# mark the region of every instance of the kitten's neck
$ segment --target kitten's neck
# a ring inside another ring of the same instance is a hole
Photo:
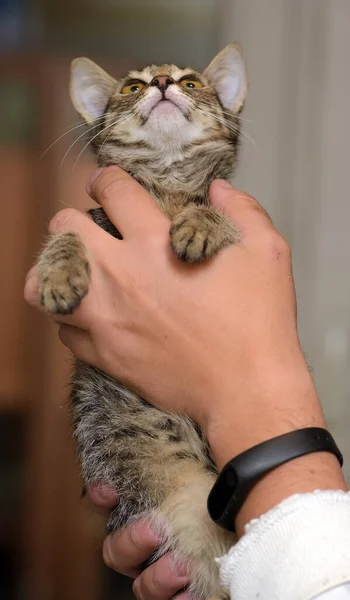
[[[132,152],[116,147],[112,156],[100,155],[100,166],[105,166],[117,164],[126,171],[141,184],[144,188],[148,190],[165,214],[171,219],[181,207],[191,202],[199,204],[208,204],[208,192],[211,182],[216,178],[228,179],[233,171],[236,155],[236,147],[229,143],[227,139],[217,138],[208,141],[197,146],[193,145],[172,156],[169,151],[167,153],[159,152],[159,148],[153,151],[149,148],[139,147]]]

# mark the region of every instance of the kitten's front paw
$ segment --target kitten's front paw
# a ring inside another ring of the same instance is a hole
[[[76,264],[67,269],[53,268],[47,276],[40,282],[40,301],[47,311],[54,314],[71,314],[79,305],[81,301],[88,291],[89,276],[85,266],[80,264]]]
[[[183,219],[178,223],[174,222],[171,227],[170,232],[171,245],[173,250],[178,258],[186,262],[197,262],[210,257],[215,253],[215,242],[211,238],[207,228],[196,222],[198,221],[191,219]]]
[[[63,235],[52,239],[44,250],[39,261],[40,284],[39,288],[40,302],[48,312],[55,314],[71,314],[79,305],[81,301],[88,291],[89,279],[90,271],[89,264],[85,257],[85,251],[83,246],[77,237],[72,234],[63,234]]]
[[[223,215],[216,212],[211,208],[205,207],[192,206],[185,209],[178,214],[172,222],[170,230],[170,235],[171,247],[178,258],[186,262],[198,262],[210,258],[216,254],[221,248],[237,241],[238,237],[237,233]]]

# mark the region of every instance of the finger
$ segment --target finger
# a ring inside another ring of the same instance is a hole
[[[95,254],[107,243],[115,240],[93,222],[91,218],[87,215],[74,209],[69,208],[63,210],[56,214],[50,222],[48,228],[52,234],[57,234],[69,232],[76,232],[86,247]],[[26,277],[24,289],[24,298],[27,303],[39,310],[46,312],[40,301],[39,287],[40,289],[39,268],[37,264],[31,268]],[[61,322],[65,320],[62,315],[58,315],[57,320]],[[66,319],[71,322],[69,315]],[[115,252],[116,248],[114,244],[113,251]]]
[[[188,593],[190,592],[183,592],[181,593],[176,595],[176,600],[197,600],[193,596]]]
[[[138,600],[169,600],[178,592],[190,583],[190,578],[186,566],[182,566],[174,562],[173,554],[169,553],[161,558],[156,562],[142,572],[140,576],[135,581],[133,585],[133,592]]]
[[[63,343],[70,348],[77,345],[78,340],[80,346],[84,340],[84,349],[88,337],[80,335],[80,330],[76,328],[79,326],[83,329],[88,329],[88,321],[85,319],[77,318],[75,310],[74,315],[67,315],[48,313],[40,301],[40,296],[39,289],[40,285],[39,278],[39,270],[36,264],[28,273],[25,281],[24,292],[24,298],[27,303],[36,309],[50,316],[53,320],[57,321],[61,326],[62,322],[70,324],[73,320],[76,326],[67,327],[67,330],[59,328],[59,337],[63,336],[65,341]],[[81,310],[78,314],[81,315]]]
[[[88,364],[97,364],[97,357],[89,333],[84,329],[65,323],[61,323],[59,327],[58,333],[60,341],[70,350],[75,357]],[[73,319],[74,315],[70,317],[65,317],[68,319]],[[85,328],[88,328],[87,324]]]
[[[138,237],[141,233],[169,230],[169,221],[163,214],[147,191],[130,176],[121,169],[115,166],[98,170],[91,179],[88,185],[88,192],[92,198],[102,206],[109,218],[121,233],[124,238],[132,237],[135,233]]]
[[[224,180],[215,180],[210,187],[209,193],[211,203],[222,212],[235,224],[246,233],[256,232],[258,230],[274,228],[270,218],[268,214],[265,210],[253,197],[246,193],[236,189],[231,184]]]
[[[45,310],[40,303],[39,290],[39,273],[37,264],[28,272],[26,277],[24,289],[24,298],[27,303],[35,308],[45,312]]]
[[[111,510],[117,505],[118,501],[118,495],[112,487],[107,485],[101,484],[94,484],[88,486],[85,492],[85,495],[88,502],[93,507],[94,511],[102,515],[107,519],[109,515]]]
[[[87,489],[87,496],[90,502],[100,508],[112,508],[116,506],[118,501],[118,495],[113,488],[107,485],[100,484],[100,485],[95,484],[93,485],[89,485]]]
[[[132,577],[136,577],[141,573],[143,564],[148,560],[160,543],[160,539],[151,529],[147,522],[142,521],[136,523],[125,529],[114,533],[108,536],[105,541],[103,547],[103,557],[106,565],[112,568],[119,573]]]
[[[86,341],[90,341],[89,335],[82,336],[79,328],[86,330],[89,328],[89,321],[86,315],[86,311],[82,311],[80,307],[71,315],[67,315],[48,313],[41,303],[39,289],[40,285],[39,280],[39,270],[36,264],[29,272],[26,278],[24,289],[24,298],[27,303],[36,309],[48,315],[60,324],[67,324],[67,329],[62,325],[59,330],[59,336],[64,344],[71,349],[74,354],[79,355],[73,349],[77,351],[84,356],[78,357],[84,360],[83,357],[91,356],[91,352],[87,353]],[[68,327],[73,322],[75,326]]]
[[[48,226],[48,229],[51,234],[59,234],[73,232],[78,234],[85,247],[94,252],[98,251],[102,245],[116,240],[95,223],[88,214],[72,208],[65,208],[57,213],[51,220]]]

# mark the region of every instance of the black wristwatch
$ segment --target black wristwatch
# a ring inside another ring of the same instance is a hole
[[[264,442],[242,453],[226,464],[219,476],[208,497],[208,512],[213,521],[218,525],[230,531],[235,531],[234,520],[252,488],[263,476],[279,466],[295,458],[314,452],[330,452],[336,456],[341,466],[343,465],[343,457],[332,436],[327,430],[320,428],[306,428],[288,433]]]

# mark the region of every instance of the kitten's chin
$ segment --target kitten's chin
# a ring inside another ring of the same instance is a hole
[[[172,102],[168,100],[163,100],[158,103],[151,111],[143,128],[145,133],[153,139],[155,135],[158,143],[160,138],[169,138],[173,139],[175,134],[178,139],[182,140],[183,132],[188,123],[188,121],[182,110]]]
[[[183,117],[184,115],[181,109],[170,100],[162,100],[154,107],[150,113],[149,118],[156,116],[158,118],[171,116],[172,117]]]

